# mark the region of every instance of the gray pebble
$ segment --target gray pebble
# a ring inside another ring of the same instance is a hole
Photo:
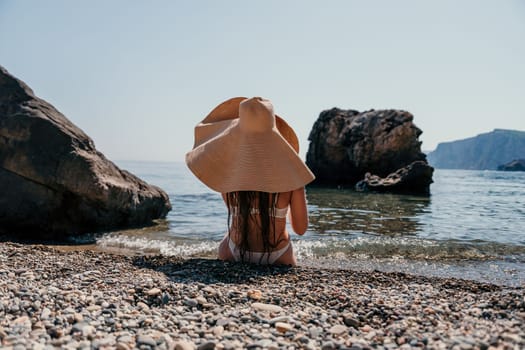
[[[268,274],[256,267],[239,266],[214,260],[181,261],[164,257],[147,257],[133,258],[88,251],[57,253],[44,246],[19,245],[2,242],[0,246],[0,258],[7,256],[0,272],[0,317],[4,321],[0,327],[1,346],[12,349],[24,347],[40,350],[56,347],[86,349],[93,348],[191,350],[202,348],[236,349],[248,347],[267,349],[310,349],[359,348],[410,349],[414,347],[454,349],[522,348],[525,344],[522,328],[525,314],[519,307],[523,302],[523,289],[511,290],[465,281],[371,272],[364,274],[353,271],[326,270],[298,267],[286,273]],[[263,303],[252,303],[246,291],[260,289]],[[74,269],[75,273],[56,273],[63,267]],[[35,266],[23,256],[39,263]],[[150,261],[145,269],[141,261]],[[458,329],[458,319],[464,328]],[[24,272],[12,273],[16,268]]]
[[[198,350],[211,350],[215,349],[216,345],[217,344],[213,341],[210,341],[203,343],[198,346],[197,349]]]
[[[155,340],[149,336],[145,335],[139,335],[137,338],[137,344],[140,345],[145,345],[153,347],[155,347],[157,344]]]
[[[332,350],[336,349],[336,348],[333,342],[329,341],[326,341],[325,343],[324,341],[321,347],[322,350]]]
[[[185,299],[184,302],[185,305],[190,307],[194,307],[198,306],[199,303],[198,302],[196,299]]]

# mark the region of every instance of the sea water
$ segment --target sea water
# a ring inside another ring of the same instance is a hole
[[[348,189],[307,188],[307,195],[310,224],[305,236],[291,235],[298,262],[303,265],[366,270],[400,271],[430,276],[459,277],[512,286],[525,286],[525,172],[447,170],[437,169],[434,174],[430,197],[356,192]],[[123,249],[139,254],[158,254],[181,257],[216,257],[217,248],[227,229],[227,211],[220,195],[214,192],[198,181],[183,163],[137,162],[118,162],[119,166],[168,192],[173,208],[165,219],[148,228],[103,233],[97,236],[96,243],[99,249]]]

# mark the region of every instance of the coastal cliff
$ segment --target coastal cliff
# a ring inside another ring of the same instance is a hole
[[[496,170],[498,166],[507,163],[511,161],[525,157],[525,131],[496,129],[491,132],[485,133],[469,138],[450,142],[440,143],[435,150],[429,153],[427,157],[430,164],[436,168],[457,169],[484,170]]]

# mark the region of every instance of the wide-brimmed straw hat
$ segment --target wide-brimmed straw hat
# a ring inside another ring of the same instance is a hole
[[[195,128],[195,141],[193,149],[186,154],[186,162],[191,171],[206,185],[216,191],[223,193],[239,191],[257,191],[273,193],[286,192],[303,187],[315,178],[311,171],[298,156],[299,142],[293,129],[281,118],[274,114],[273,106],[269,100],[258,97],[249,98],[235,97],[220,104],[201,122]]]

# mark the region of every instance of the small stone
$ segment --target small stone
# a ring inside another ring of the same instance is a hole
[[[349,314],[345,314],[344,316],[343,314],[343,320],[346,326],[351,327],[357,328],[360,327],[361,324],[359,320],[353,317]]]
[[[377,333],[374,331],[372,331],[368,333],[365,337],[365,339],[370,341],[371,340],[375,337],[376,337]]]
[[[298,341],[299,343],[304,344],[302,345],[308,344],[310,343],[310,339],[306,336],[304,335],[305,334],[301,335],[295,338],[294,341]]]
[[[217,326],[226,326],[230,324],[231,322],[232,324],[232,320],[228,318],[220,318],[222,319],[218,319],[216,323]]]
[[[41,313],[40,318],[41,320],[45,320],[49,318],[51,314],[51,310],[49,308],[45,307],[44,308]]]
[[[126,343],[118,342],[116,345],[116,350],[130,350],[130,348]]]
[[[483,341],[479,341],[478,345],[480,350],[488,350],[489,348],[489,344]]]
[[[19,325],[23,325],[24,327],[29,326],[29,327],[31,326],[31,322],[28,316],[21,316],[17,318],[13,321],[13,324]]]
[[[514,343],[515,344],[519,344],[523,342],[523,339],[517,334],[507,333],[503,333],[501,336],[502,339],[508,342]]]
[[[153,288],[149,290],[145,293],[149,296],[156,296],[161,294],[163,292],[158,288]]]
[[[141,327],[148,327],[152,325],[153,325],[153,319],[149,318],[145,318],[147,319],[144,319],[141,325]]]
[[[52,327],[47,331],[49,335],[52,338],[60,338],[64,335],[64,331],[62,328],[56,327]]]
[[[162,303],[165,304],[169,303],[170,299],[171,299],[169,293],[163,293],[162,296]]]
[[[155,340],[149,336],[145,335],[139,335],[137,338],[137,345],[147,345],[152,347],[156,347],[157,344]]]
[[[173,344],[173,349],[176,350],[194,350],[195,348],[195,347],[194,343],[188,341],[180,340]]]
[[[125,335],[122,335],[117,338],[117,342],[121,343],[132,344],[130,343],[134,342],[131,336],[132,335],[127,334],[123,334]]]
[[[336,349],[336,348],[333,342],[329,341],[326,341],[325,343],[324,341],[321,347],[322,350],[332,350]]]
[[[73,325],[71,329],[71,333],[80,333],[84,336],[87,337],[95,333],[96,331],[94,327],[87,323],[81,322]]]
[[[96,333],[96,329],[91,325],[86,325],[82,328],[82,332],[83,336],[87,337]]]
[[[45,329],[45,327],[43,323],[40,321],[35,322],[32,326],[33,331],[34,330]],[[2,333],[0,330],[0,338],[3,338]]]
[[[249,290],[247,293],[248,298],[252,299],[253,300],[260,300],[262,297],[262,292],[259,290],[253,289],[255,290]]]
[[[141,310],[148,310],[150,309],[148,305],[142,302],[137,302],[137,307]]]
[[[291,324],[283,322],[276,322],[275,325],[275,327],[279,332],[284,333],[289,332],[287,331],[292,331],[294,327]]]
[[[423,313],[424,312],[428,314],[434,314],[437,312],[431,307],[427,307],[423,309]]]
[[[322,335],[323,333],[323,329],[320,327],[314,327],[310,329],[309,328],[309,332],[310,338],[315,339]]]
[[[199,345],[197,348],[197,350],[211,350],[215,349],[216,345],[217,344],[213,341],[208,341],[204,343]]]
[[[86,311],[93,312],[101,310],[101,307],[102,306],[94,304],[96,305],[90,305],[85,309],[88,310]]]
[[[207,286],[202,289],[202,291],[203,291],[210,294],[214,295],[216,294],[216,290],[212,287],[211,286]]]
[[[86,350],[91,348],[92,343],[90,341],[86,340],[82,341],[80,341],[77,348],[80,349]],[[47,346],[45,349],[46,350],[50,350]]]
[[[268,321],[270,324],[274,324],[278,322],[288,322],[292,319],[288,316],[278,316],[273,318]]]
[[[260,303],[258,302],[252,303],[252,308],[253,308],[260,311],[267,311],[272,313],[276,313],[281,312],[283,311],[282,307],[281,307],[277,305]]]
[[[343,325],[335,325],[330,328],[329,332],[334,335],[340,335],[347,331],[347,327]]]
[[[195,299],[185,299],[183,302],[186,306],[191,307],[195,307],[199,304],[197,300]]]
[[[402,345],[406,343],[406,338],[402,336],[400,338],[399,336],[396,340],[396,342],[398,345]]]
[[[115,338],[113,337],[109,337],[109,336],[101,339],[97,339],[92,342],[92,348],[97,349],[105,349],[109,347],[112,347],[112,345],[115,345]]]
[[[373,328],[368,325],[363,325],[365,326],[361,327],[361,331],[364,332],[370,332]]]
[[[215,326],[213,329],[213,334],[217,337],[221,336],[222,335],[224,331],[224,327],[222,326]]]
[[[80,313],[75,313],[74,316],[74,321],[77,322],[82,322],[83,320],[83,315]]]

